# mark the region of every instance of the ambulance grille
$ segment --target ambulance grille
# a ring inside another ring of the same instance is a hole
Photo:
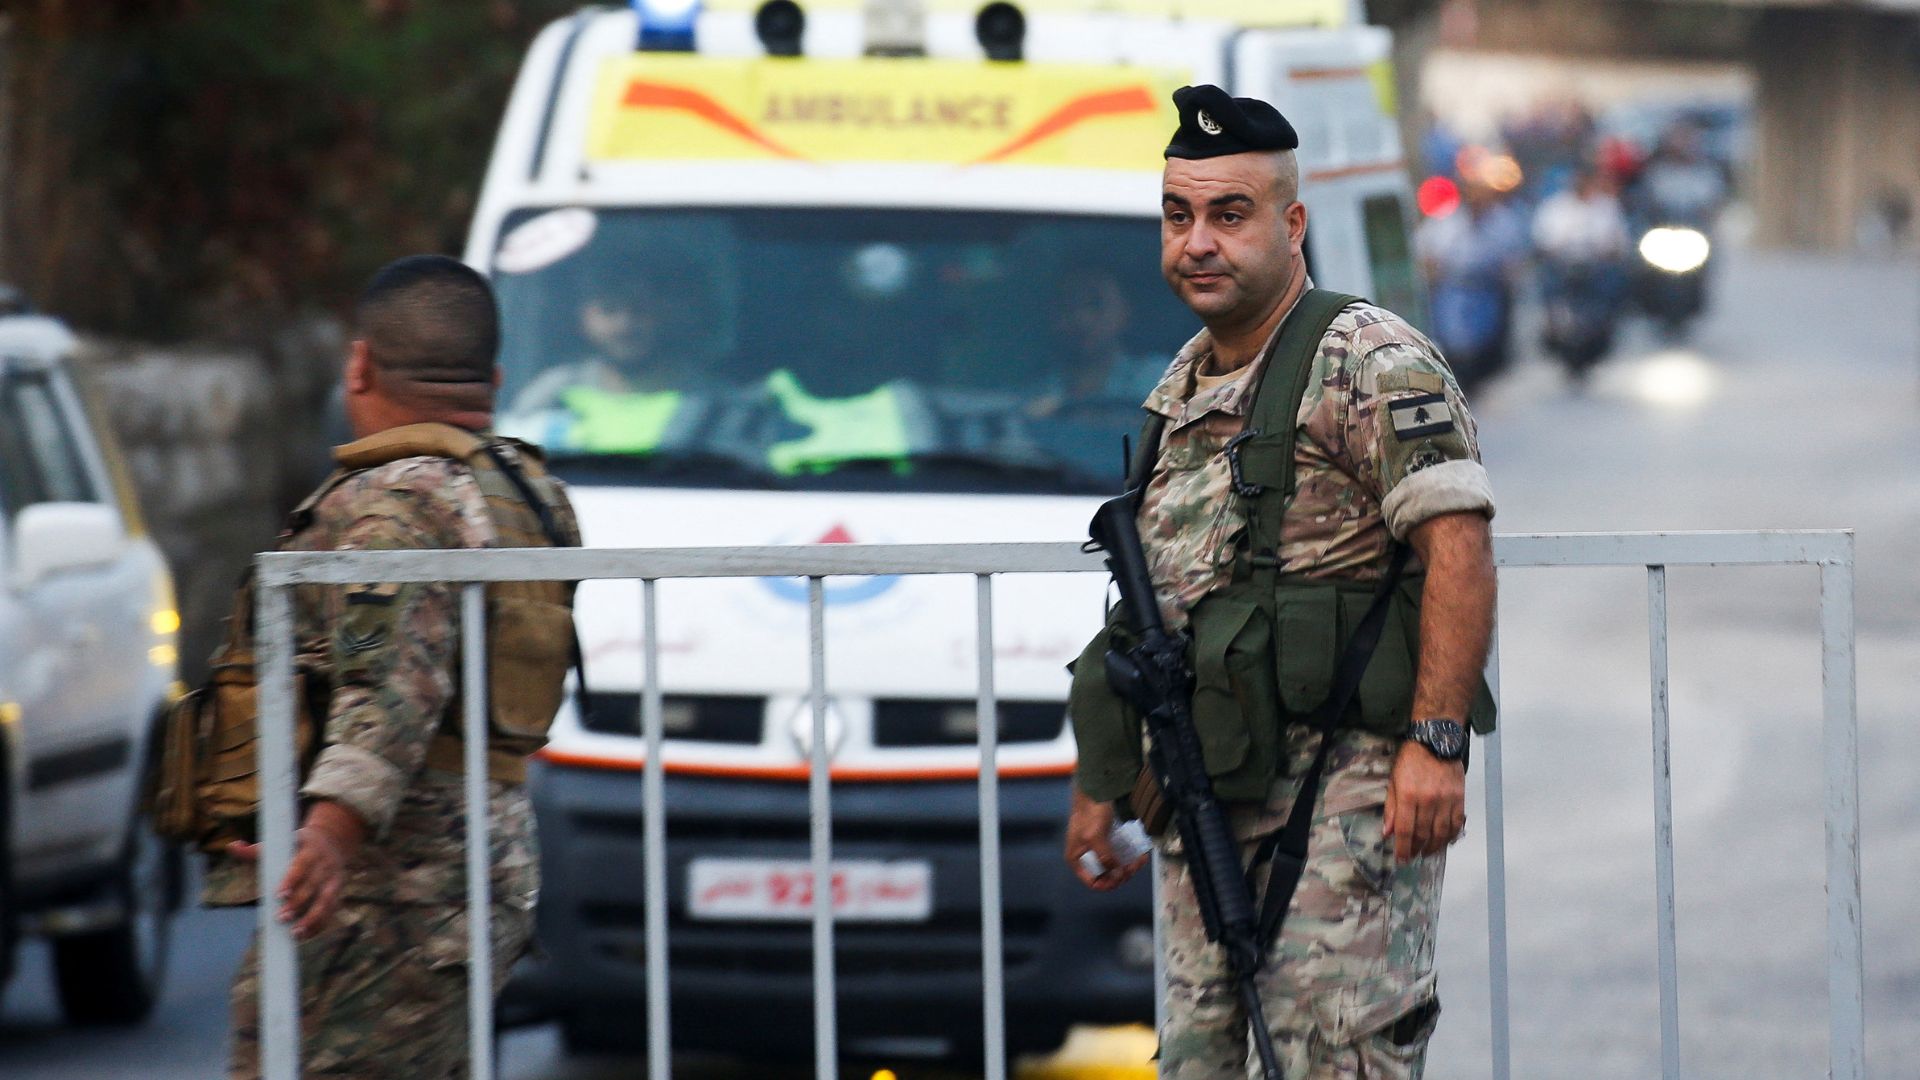
[[[678,740],[755,746],[761,742],[766,699],[752,696],[686,695],[666,695],[663,702],[663,725],[666,736]],[[641,732],[639,712],[640,694],[633,692],[595,692],[589,695],[589,714],[582,723],[587,730],[601,733],[639,736]]]
[[[960,746],[975,746],[978,736],[978,720],[974,701],[879,699],[874,702],[874,745],[885,748]],[[1066,717],[1063,703],[1000,701],[997,707],[999,739],[1004,744],[1051,742],[1061,734]]]

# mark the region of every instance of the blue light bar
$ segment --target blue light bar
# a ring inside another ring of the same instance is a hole
[[[691,52],[695,50],[695,28],[702,4],[701,0],[629,0],[638,17],[640,26],[638,48],[643,51]]]

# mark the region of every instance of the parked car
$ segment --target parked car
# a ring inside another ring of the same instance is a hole
[[[66,1017],[75,1023],[135,1023],[149,1015],[164,978],[170,918],[181,902],[183,857],[149,830],[142,809],[160,718],[177,692],[177,614],[170,571],[144,527],[110,443],[84,403],[68,365],[75,339],[59,321],[35,315],[0,316],[0,987],[5,985],[21,935],[49,938],[58,995]]]

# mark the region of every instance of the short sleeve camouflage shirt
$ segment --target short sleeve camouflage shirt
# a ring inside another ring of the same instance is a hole
[[[370,837],[348,870],[347,897],[401,903],[443,903],[464,897],[465,802],[461,776],[425,769],[426,752],[456,696],[458,661],[459,588],[452,584],[303,586],[295,590],[296,634],[300,650],[332,670],[332,701],[319,752],[300,792],[303,799],[328,799],[348,807],[369,826]],[[282,550],[313,551],[470,548],[490,546],[497,537],[478,485],[466,465],[440,457],[412,457],[354,473],[327,488],[307,506],[308,524],[279,544]],[[531,806],[522,786],[490,779],[493,884],[496,900],[530,906],[538,886]],[[249,868],[217,860],[209,875],[209,903],[246,902],[253,890]],[[556,508],[567,527],[575,527],[564,498]]]
[[[1492,490],[1480,461],[1475,427],[1458,384],[1434,345],[1398,316],[1363,302],[1342,310],[1323,337],[1299,412],[1294,466],[1297,484],[1283,516],[1279,571],[1318,578],[1377,579],[1385,570],[1392,542],[1433,517],[1452,512],[1494,513]],[[1273,343],[1237,379],[1196,391],[1196,375],[1212,356],[1212,337],[1204,330],[1183,348],[1144,406],[1167,420],[1160,453],[1143,497],[1139,519],[1142,538],[1165,618],[1173,626],[1185,625],[1187,611],[1208,593],[1232,579],[1236,547],[1247,526],[1246,502],[1234,492],[1225,446],[1242,431]]]

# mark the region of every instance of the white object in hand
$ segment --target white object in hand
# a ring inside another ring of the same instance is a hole
[[[1129,820],[1114,827],[1109,838],[1110,847],[1122,866],[1130,865],[1140,857],[1151,851],[1152,845],[1142,823],[1137,820]],[[1079,864],[1092,878],[1104,875],[1108,868],[1093,851],[1088,850],[1079,857]]]

